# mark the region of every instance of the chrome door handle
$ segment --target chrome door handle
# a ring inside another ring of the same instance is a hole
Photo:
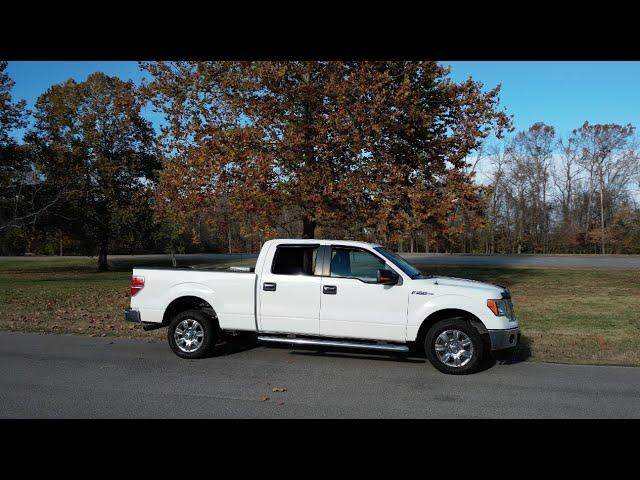
[[[270,282],[264,282],[263,285],[263,290],[266,291],[276,291],[276,283]]]

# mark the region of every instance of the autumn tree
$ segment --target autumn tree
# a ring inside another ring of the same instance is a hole
[[[0,61],[0,148],[4,149],[11,145],[15,145],[15,141],[11,135],[11,131],[25,126],[25,101],[23,100],[16,102],[12,100],[11,90],[15,83],[6,72],[8,62],[4,61]]]
[[[42,235],[39,227],[53,205],[60,200],[60,196],[43,182],[37,165],[34,161],[30,147],[17,141],[14,130],[26,127],[28,114],[24,101],[12,101],[11,90],[14,84],[6,72],[7,62],[0,62],[0,251],[8,253],[21,252],[31,252],[34,240]]]
[[[358,103],[363,111],[361,127],[365,133],[366,148],[371,154],[362,172],[369,176],[371,192],[362,210],[378,232],[378,238],[394,241],[413,231],[430,229],[432,236],[440,236],[445,245],[451,245],[452,237],[461,235],[471,225],[476,228],[483,201],[483,189],[473,183],[475,173],[470,167],[470,155],[481,146],[483,140],[493,131],[499,139],[503,131],[510,126],[508,115],[498,109],[499,86],[483,93],[481,84],[470,79],[458,84],[448,78],[449,70],[434,62],[376,62],[361,64],[363,96]]]
[[[24,101],[15,102],[12,98],[11,91],[14,83],[6,72],[7,62],[0,62],[0,229],[4,231],[20,225],[21,215],[20,201],[21,197],[21,190],[28,172],[28,163],[12,135],[12,131],[26,126],[26,113]]]
[[[6,72],[7,62],[0,62],[0,232],[1,238],[0,245],[1,251],[31,251],[31,245],[36,233],[35,226],[39,219],[55,201],[55,196],[51,197],[49,190],[43,187],[37,168],[34,164],[28,147],[17,142],[12,132],[26,126],[27,112],[24,101],[13,102],[11,91],[14,84]]]
[[[433,62],[160,62],[141,65],[154,78],[144,89],[159,111],[164,112],[169,122],[162,132],[167,160],[158,191],[159,213],[195,223],[194,217],[211,220],[236,218],[248,233],[265,238],[292,221],[298,224],[303,238],[340,230],[360,237],[372,231],[377,238],[393,239],[429,223],[441,230],[458,204],[477,200],[470,174],[464,173],[468,156],[492,130],[499,134],[510,122],[505,114],[497,110],[498,88],[483,92],[482,85],[470,79],[458,84],[449,79],[447,69]]]
[[[155,104],[168,116],[169,124],[164,130],[164,141],[168,152],[175,152],[166,164],[159,190],[158,211],[196,226],[203,217],[227,230],[232,220],[239,222],[247,234],[256,234],[262,238],[274,234],[277,227],[300,222],[303,237],[313,237],[319,221],[334,224],[347,217],[354,196],[359,195],[354,172],[363,156],[363,143],[354,124],[358,112],[350,112],[344,107],[355,104],[344,82],[352,76],[355,65],[327,62],[260,62],[246,63],[224,62],[182,62],[143,65],[155,78],[147,89]]]
[[[58,213],[65,216],[69,228],[74,228],[73,234],[80,235],[98,254],[98,266],[102,271],[108,268],[107,255],[114,240],[135,242],[138,235],[136,226],[143,222],[150,206],[150,191],[159,165],[154,150],[154,133],[150,123],[139,114],[143,104],[137,96],[134,84],[100,73],[94,73],[82,82],[70,80],[50,88],[38,98],[35,107],[35,125],[25,139],[33,149],[47,184],[55,186],[56,192],[66,192],[65,203],[59,206]]]

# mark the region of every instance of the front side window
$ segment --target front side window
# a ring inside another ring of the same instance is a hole
[[[385,262],[380,260],[379,258],[372,254],[363,250],[344,248],[337,248],[333,247],[331,255],[330,272],[330,277],[341,277],[356,278],[368,283],[377,283],[377,271],[380,269],[385,269]]]
[[[292,246],[278,246],[275,253],[271,271],[273,274],[290,275],[314,275],[315,269],[318,246],[308,246],[310,247]]]
[[[399,268],[412,279],[424,278],[420,272],[403,258],[389,251],[382,247],[374,247],[375,250],[382,255],[388,260]]]

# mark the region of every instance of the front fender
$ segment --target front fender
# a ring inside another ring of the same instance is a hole
[[[423,296],[415,295],[411,295],[409,302],[409,312],[407,322],[407,341],[415,341],[420,327],[423,321],[433,314],[439,311],[449,309],[455,309],[464,311],[478,318],[486,329],[505,329],[505,319],[493,315],[491,311],[478,299],[460,295],[439,295],[431,297],[426,300]]]

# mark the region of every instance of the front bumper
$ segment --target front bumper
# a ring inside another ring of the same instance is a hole
[[[140,312],[136,310],[129,308],[125,308],[124,312],[125,320],[128,321],[137,323],[141,323]]]
[[[491,349],[492,351],[505,349],[514,347],[518,344],[521,335],[519,326],[515,328],[502,330],[488,330],[489,335],[491,342]]]

